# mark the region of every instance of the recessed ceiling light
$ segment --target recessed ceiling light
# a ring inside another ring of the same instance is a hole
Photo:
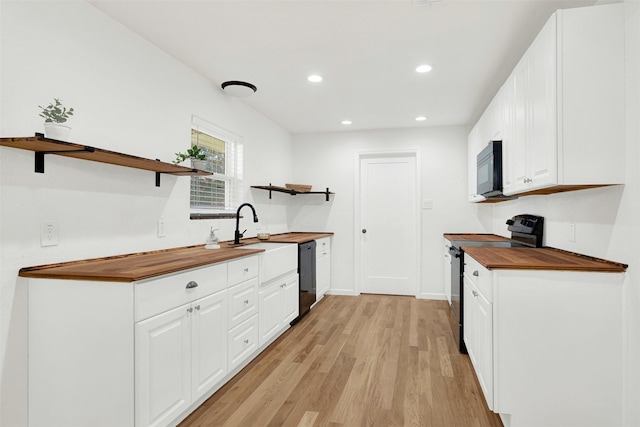
[[[428,118],[424,116],[419,116],[414,119],[417,121],[424,121]]]
[[[351,125],[352,123],[352,121],[348,120],[343,120],[341,123],[341,124],[346,125]]]
[[[416,72],[421,73],[426,73],[432,70],[432,68],[431,66],[426,64],[422,64],[416,68]]]
[[[308,81],[314,83],[318,83],[322,81],[323,80],[322,76],[318,75],[311,75],[307,77]]]

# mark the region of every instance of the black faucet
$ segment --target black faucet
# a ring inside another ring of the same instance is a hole
[[[253,213],[253,222],[256,223],[258,222],[258,218],[256,212],[254,208],[251,204],[247,203],[243,203],[238,207],[236,215],[236,227],[235,232],[234,243],[232,244],[236,245],[240,244],[240,238],[243,237],[244,232],[246,232],[246,228],[242,233],[239,230],[239,228],[240,212],[243,207],[246,206],[250,207]]]

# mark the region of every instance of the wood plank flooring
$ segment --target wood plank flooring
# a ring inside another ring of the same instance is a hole
[[[257,426],[340,427],[363,426],[501,427],[502,423],[497,415],[488,410],[468,356],[458,353],[448,322],[449,308],[445,301],[420,300],[411,297],[372,295],[354,296],[326,296],[310,313],[275,342],[242,371],[181,423],[179,427],[214,426]]]

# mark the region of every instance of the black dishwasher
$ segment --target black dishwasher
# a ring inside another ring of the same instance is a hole
[[[316,243],[315,240],[299,244],[298,249],[298,263],[299,285],[299,316],[291,322],[291,325],[295,324],[305,315],[309,312],[311,307],[316,300]]]

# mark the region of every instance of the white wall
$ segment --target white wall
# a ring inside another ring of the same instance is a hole
[[[298,200],[299,205],[290,207],[288,219],[293,230],[306,231],[333,231],[331,293],[352,294],[356,292],[354,272],[355,258],[355,239],[361,235],[355,231],[354,205],[356,196],[354,187],[357,170],[357,152],[404,150],[419,150],[421,199],[432,199],[433,210],[421,210],[421,298],[444,299],[443,274],[443,232],[481,232],[485,230],[478,218],[478,211],[487,210],[488,206],[477,206],[466,202],[467,192],[467,172],[466,153],[468,128],[462,127],[445,127],[316,134],[294,135],[294,176],[298,182],[313,185],[315,189],[329,188],[336,193],[328,204],[321,196],[313,202]],[[390,248],[402,242],[389,242]]]
[[[112,20],[86,2],[15,2],[3,0],[0,4],[1,32],[0,136],[30,136],[43,130],[38,107],[58,97],[77,112],[68,122],[73,128],[70,141],[144,157],[173,161],[175,151],[183,151],[189,146],[191,115],[195,114],[243,137],[245,145],[245,201],[254,202],[259,216],[275,232],[286,230],[286,209],[248,186],[271,180],[280,183],[292,181],[292,148],[290,134],[236,99],[227,96],[209,81]],[[45,174],[34,174],[33,152],[0,147],[0,266],[0,426],[25,426],[27,397],[26,380],[26,283],[16,275],[21,267],[71,260],[204,243],[210,226],[219,227],[222,239],[232,239],[234,220],[189,220],[189,177],[162,176],[160,188],[155,187],[155,173],[122,167],[46,155]],[[52,247],[40,248],[40,227],[43,220],[57,221],[59,228],[59,245]],[[166,220],[167,238],[156,238],[156,225],[159,218]],[[241,225],[249,227],[248,236],[255,232],[253,224],[245,218]]]

